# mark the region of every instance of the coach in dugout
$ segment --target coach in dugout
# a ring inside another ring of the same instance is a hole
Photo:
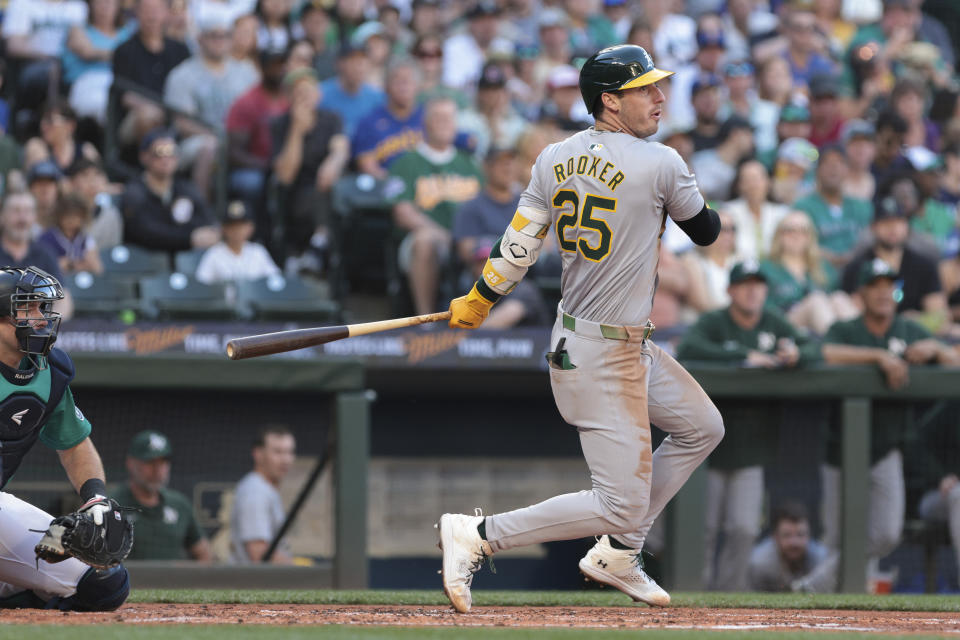
[[[210,544],[199,525],[191,504],[186,496],[167,487],[170,475],[172,449],[167,437],[156,431],[147,430],[136,434],[130,443],[126,463],[129,478],[127,484],[115,492],[114,497],[122,506],[137,508],[126,516],[135,523],[135,537],[129,560],[175,560],[192,559],[203,562],[211,562],[212,556]]]

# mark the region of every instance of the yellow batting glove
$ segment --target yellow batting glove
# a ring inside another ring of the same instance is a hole
[[[450,304],[451,317],[449,323],[450,328],[473,329],[478,328],[487,317],[494,303],[486,299],[479,293],[476,284],[467,295],[453,299]]]

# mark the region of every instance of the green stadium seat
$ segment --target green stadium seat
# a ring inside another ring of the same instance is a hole
[[[170,262],[169,255],[165,252],[156,252],[132,245],[118,245],[100,251],[100,256],[106,273],[112,276],[120,276],[136,280],[142,277],[170,272]]]
[[[135,283],[129,280],[111,277],[107,275],[96,276],[86,271],[81,271],[69,276],[65,284],[72,294],[74,305],[74,312],[76,316],[112,316],[128,310],[134,310],[138,308]]]
[[[174,257],[174,270],[178,272],[193,276],[196,272],[198,266],[202,257],[206,251],[205,249],[197,249],[195,250],[177,252]]]
[[[146,317],[153,319],[210,319],[227,320],[236,318],[236,308],[227,299],[226,286],[222,284],[207,285],[197,281],[192,277],[177,271],[169,274],[144,278],[139,281],[140,297],[140,309]]]
[[[268,320],[281,320],[322,321],[339,319],[341,308],[339,303],[330,297],[329,285],[325,283],[308,283],[297,277],[275,275],[267,278],[251,281],[241,281],[236,283],[237,303],[242,317],[249,319]]]

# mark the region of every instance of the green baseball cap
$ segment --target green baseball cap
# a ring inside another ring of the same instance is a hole
[[[781,109],[779,120],[781,122],[810,122],[810,114],[808,109],[806,106],[794,103],[789,103]]]
[[[860,286],[865,286],[870,284],[880,278],[887,278],[891,280],[895,280],[899,279],[899,274],[894,268],[884,261],[876,257],[875,259],[866,261],[860,268],[858,281]]]
[[[160,432],[151,430],[145,430],[136,434],[131,441],[128,451],[128,455],[133,458],[145,461],[149,461],[160,458],[169,458],[172,454],[172,448],[168,438]]]
[[[760,265],[756,260],[747,260],[738,263],[732,268],[729,279],[731,285],[737,284],[749,279],[757,279],[767,283],[767,278]]]

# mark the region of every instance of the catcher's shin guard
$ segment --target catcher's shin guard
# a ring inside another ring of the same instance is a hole
[[[72,596],[55,598],[47,603],[47,608],[53,608],[65,611],[113,611],[120,607],[128,597],[130,589],[129,575],[127,570],[122,564],[110,569],[102,570],[91,568],[83,575],[77,585],[76,593]]]

